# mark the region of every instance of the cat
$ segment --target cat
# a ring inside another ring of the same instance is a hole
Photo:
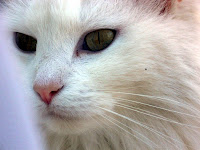
[[[1,2],[1,14],[4,18],[8,28],[10,50],[18,59],[18,66],[21,70],[21,76],[23,80],[22,87],[26,89],[27,101],[31,101],[33,107],[36,111],[38,118],[38,122],[48,150],[156,150],[160,149],[177,150],[200,150],[200,43],[199,4],[198,0],[69,0],[9,0]]]

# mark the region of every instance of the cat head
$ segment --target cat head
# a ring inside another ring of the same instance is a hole
[[[109,124],[104,118],[106,115],[115,117],[116,113],[130,113],[130,111],[118,106],[120,100],[136,100],[146,102],[147,99],[143,97],[136,98],[139,94],[144,95],[162,95],[173,96],[177,92],[170,86],[180,86],[177,76],[182,72],[187,72],[182,63],[183,58],[187,64],[191,60],[197,61],[189,49],[181,48],[194,43],[194,34],[190,32],[191,26],[190,22],[195,22],[194,12],[194,4],[188,0],[165,1],[145,0],[79,0],[60,0],[56,1],[42,0],[34,0],[30,1],[26,0],[11,0],[3,4],[1,8],[10,29],[10,42],[12,53],[16,55],[19,59],[19,67],[23,70],[21,74],[24,81],[22,85],[26,90],[27,100],[31,101],[37,110],[40,117],[40,122],[50,130],[61,133],[78,133],[92,128],[101,127],[105,124]],[[194,23],[193,28],[197,28]],[[173,69],[177,67],[180,69]]]

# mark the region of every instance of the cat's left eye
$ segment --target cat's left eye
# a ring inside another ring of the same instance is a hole
[[[34,53],[36,51],[37,41],[35,38],[31,37],[31,36],[16,32],[15,35],[15,42],[18,47],[22,52],[29,53]]]
[[[102,30],[98,30],[88,33],[90,34],[87,34],[84,40],[83,49],[86,50],[93,51],[93,52],[102,50],[108,47],[113,41],[115,37],[116,31],[111,29],[100,29]]]

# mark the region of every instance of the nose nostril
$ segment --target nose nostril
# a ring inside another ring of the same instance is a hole
[[[51,91],[50,94],[52,96],[56,95],[60,90],[56,91]]]
[[[59,91],[52,91],[51,94],[55,94]]]
[[[54,85],[54,87],[50,86],[45,88],[41,88],[41,87],[34,86],[34,90],[40,95],[42,101],[48,105],[50,104],[53,98],[63,87],[64,86],[59,87],[55,87]]]

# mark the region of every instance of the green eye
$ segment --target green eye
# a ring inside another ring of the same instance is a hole
[[[28,53],[32,53],[36,51],[37,40],[34,38],[30,36],[20,33],[16,32],[15,35],[15,40],[16,44],[20,50],[22,50],[24,52]]]
[[[94,51],[98,51],[102,50],[106,48],[111,44],[115,37],[116,32],[115,30],[107,29],[100,29],[102,30],[97,30],[90,33],[86,35],[84,42],[83,49],[86,50]]]

